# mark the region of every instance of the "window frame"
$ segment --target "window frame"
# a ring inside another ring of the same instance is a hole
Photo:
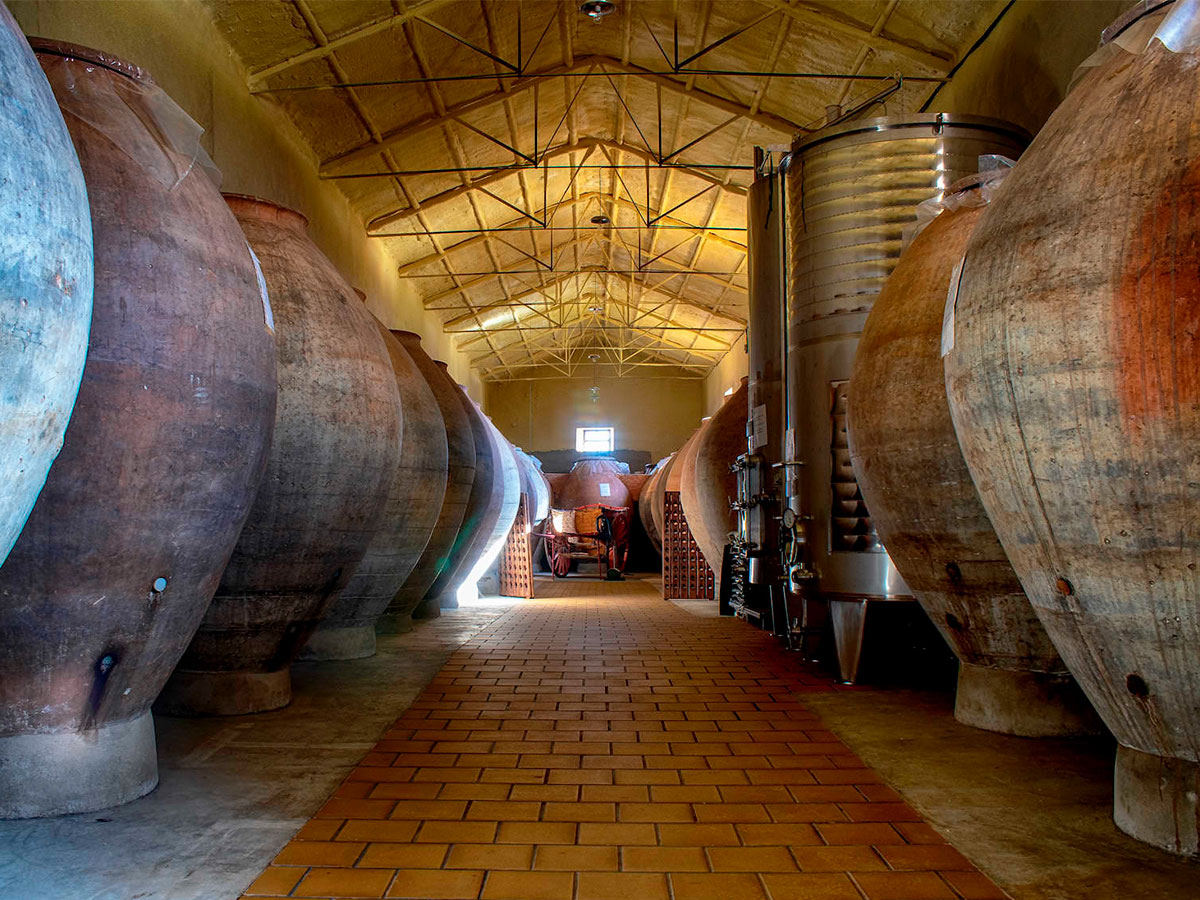
[[[615,430],[614,426],[592,425],[576,427],[576,452],[583,453],[615,453]],[[588,432],[605,432],[605,446],[595,446],[601,442],[587,438]]]

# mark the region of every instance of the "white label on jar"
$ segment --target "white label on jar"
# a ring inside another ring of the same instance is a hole
[[[605,497],[610,497],[611,493],[610,487],[610,483],[602,482],[599,485],[599,490],[600,496]]]
[[[954,346],[955,340],[955,318],[956,306],[965,259],[964,256],[953,268],[948,288],[943,317],[940,355],[943,359],[950,353]]]
[[[264,276],[258,258],[250,246],[247,242],[247,247],[252,259],[260,292],[261,302],[262,302],[265,322],[269,330],[274,333],[273,313],[270,304],[268,291]]]

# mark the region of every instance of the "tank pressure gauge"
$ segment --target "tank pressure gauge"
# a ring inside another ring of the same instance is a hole
[[[783,526],[788,529],[794,528],[796,523],[796,514],[790,507],[783,510],[781,518]]]

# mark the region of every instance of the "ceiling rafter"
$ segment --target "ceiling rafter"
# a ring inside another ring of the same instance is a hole
[[[510,308],[523,307],[542,315],[532,305],[522,302],[528,297],[546,294],[547,290],[563,284],[575,278],[601,276],[618,279],[642,290],[666,296],[672,302],[689,306],[700,312],[715,315],[727,321],[744,326],[747,320],[739,316],[710,307],[696,299],[678,296],[663,286],[664,282],[652,285],[624,272],[583,270],[563,273],[540,284],[518,293],[507,299],[495,301],[479,307],[472,307],[469,312],[444,320],[443,327],[449,328],[488,313]],[[481,330],[486,330],[486,325],[480,320]],[[552,298],[557,302],[562,302],[562,298]],[[676,276],[668,276],[667,281]]]
[[[660,221],[674,229],[707,236],[714,241],[741,253],[747,252],[745,245],[733,240],[720,232],[670,216],[663,216]],[[599,198],[607,198],[611,196],[594,191],[581,193],[578,198],[567,199],[546,208],[543,212],[550,213]],[[616,200],[616,206],[631,210],[641,215],[656,213],[638,202],[621,197]],[[446,247],[446,253],[483,243],[490,236],[485,233]],[[428,230],[401,234],[380,234],[369,231],[368,235],[382,239],[405,237],[429,237]],[[441,258],[436,254],[422,258],[422,263],[435,262]],[[510,220],[511,226],[517,226],[527,221],[527,217]],[[521,231],[520,227],[511,227],[506,224],[497,228],[504,230]],[[403,265],[409,270],[416,265],[417,260]],[[635,227],[614,225],[610,227],[614,230]],[[649,231],[657,226],[647,226]],[[538,231],[536,227],[530,230]]]
[[[501,267],[497,271],[488,273],[465,282],[455,288],[441,290],[421,298],[426,308],[433,308],[432,304],[470,289],[489,284],[497,278],[512,274],[521,267],[529,265],[529,260],[524,258]],[[552,247],[554,253],[564,252],[578,246],[594,242],[600,238],[594,235],[589,235],[585,237],[575,238]],[[520,271],[528,274],[528,269]],[[548,273],[555,270],[547,269]]]
[[[425,307],[444,319],[443,330],[487,380],[583,374],[590,352],[606,374],[704,375],[744,331],[747,283],[744,213],[750,146],[784,144],[828,107],[859,104],[856,86],[879,70],[906,68],[904,83],[941,80],[991,18],[984,10],[935,23],[920,3],[899,26],[900,0],[879,0],[867,15],[825,0],[765,0],[719,7],[716,0],[618,2],[616,14],[593,26],[574,0],[530,3],[523,23],[513,0],[476,0],[452,8],[451,0],[390,0],[385,4],[329,4],[315,0],[262,0],[261,4],[213,4],[215,18],[246,65],[252,92],[276,98],[322,159],[320,178],[347,179],[338,185],[384,247]],[[911,87],[890,102],[901,112],[920,104]],[[433,54],[446,37],[478,53]],[[294,31],[302,18],[313,41],[298,40]]]
[[[451,327],[473,319],[477,319],[484,314],[498,310],[519,307],[524,307],[543,315],[541,311],[536,310],[529,304],[521,302],[527,298],[539,295],[545,295],[548,290],[567,281],[588,273],[569,272],[536,286],[517,293],[501,301],[496,301],[473,309],[469,312],[443,321],[443,327]],[[484,323],[480,320],[480,325],[486,330]]]
[[[795,0],[755,0],[761,4],[771,7],[804,25],[817,27],[838,34],[859,39],[879,49],[891,51],[938,72],[948,72],[954,63],[953,54],[943,54],[874,32],[872,28],[850,19],[834,14],[831,10]]]
[[[539,167],[531,165],[513,165],[512,167],[497,171],[422,199],[421,208],[427,211],[458,200],[468,192],[488,189],[517,175],[538,173]],[[562,144],[548,150],[541,156],[541,161],[548,161],[567,155],[602,148],[629,154],[653,165],[657,165],[652,155],[643,149],[603,138],[589,138],[570,144]],[[724,192],[744,197],[748,193],[746,188],[732,184],[726,179],[717,178],[700,168],[681,164],[673,164],[665,168],[671,173],[678,172],[697,179]],[[368,228],[382,228],[415,215],[415,209],[403,209],[377,216],[368,223]]]
[[[527,270],[514,272],[514,267],[527,265],[526,260],[519,260],[497,270],[423,297],[422,301],[428,309],[452,309],[456,307],[438,307],[433,304],[491,283],[498,278],[514,276],[518,274],[530,274]],[[660,283],[663,292],[668,292],[664,285],[677,278],[699,278],[713,283],[724,289],[728,289],[744,293],[747,289],[744,285],[733,283],[732,279],[744,276],[741,272],[732,272],[725,278],[709,273],[682,268],[671,272],[664,272],[659,269],[646,273],[664,277]],[[623,244],[606,235],[598,234],[566,242],[555,250],[565,250],[591,243],[604,243],[610,247],[627,249]],[[617,274],[613,269],[610,258],[604,269],[590,269],[581,267],[577,261],[575,267],[569,271],[557,270],[547,270],[544,274],[594,274],[598,275]],[[671,260],[659,259],[660,263],[678,264]]]
[[[691,96],[704,105],[751,120],[757,125],[789,138],[797,132],[805,130],[802,125],[770,113],[756,112],[751,114],[748,107],[666,76],[655,74],[638,66],[609,57],[594,55],[576,59],[571,66],[560,66],[512,79],[515,83],[506,91],[499,87],[485,95],[447,108],[444,114],[427,116],[382,135],[379,140],[344,152],[323,161],[320,167],[320,175],[331,174],[377,154],[384,148],[442,127],[445,122],[459,119],[468,114],[481,111],[503,102],[504,97],[514,97],[551,82],[563,74],[600,70],[619,75],[628,75],[675,93]]]
[[[425,15],[449,4],[452,0],[420,0],[405,10],[394,14],[384,19],[350,29],[318,46],[286,58],[276,63],[256,69],[249,74],[248,85],[252,92],[260,88],[272,77],[304,63],[323,58],[364,38],[381,33]]]
[[[410,23],[405,23],[403,32],[405,39],[422,74],[426,76],[430,73],[429,64],[422,47],[416,37]],[[436,83],[427,82],[425,86],[427,95],[435,110],[441,112],[445,112],[445,102],[440,89]],[[460,277],[455,273],[448,256],[442,254],[442,263],[447,272],[456,285],[462,285]],[[486,224],[477,208],[472,203],[472,209],[479,227],[486,227]],[[419,209],[419,202],[409,194],[406,187],[405,193],[411,207]],[[425,230],[429,231],[429,225],[422,214],[418,219]],[[451,142],[451,152],[458,154],[455,158],[461,158],[461,154]],[[469,308],[470,302],[465,291],[462,295]],[[489,337],[488,341],[489,347],[494,345],[493,339]],[[398,182],[403,186],[403,179],[397,178]],[[390,151],[383,158],[390,159]],[[435,249],[440,249],[435,241]]]

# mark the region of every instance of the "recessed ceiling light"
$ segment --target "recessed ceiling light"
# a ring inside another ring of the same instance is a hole
[[[615,4],[610,0],[585,0],[579,7],[580,12],[587,16],[595,22],[599,22],[603,18],[615,11]]]
[[[611,223],[611,220],[606,216],[602,214],[591,216],[590,222],[595,225],[607,225]]]

